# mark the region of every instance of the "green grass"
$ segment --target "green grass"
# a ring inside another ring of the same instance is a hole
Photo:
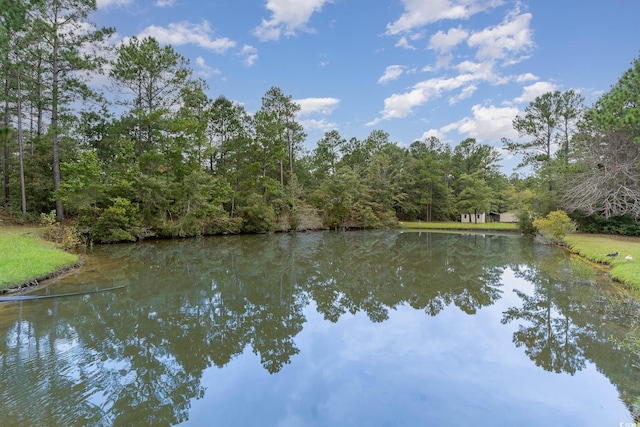
[[[610,273],[611,277],[615,280],[625,284],[635,291],[640,291],[640,238],[618,236],[583,234],[572,234],[565,237],[565,242],[570,248],[574,252],[587,259],[600,263],[611,265]],[[618,257],[608,257],[607,254],[614,253],[619,252]],[[631,261],[624,259],[629,255],[633,258]]]
[[[497,222],[485,223],[472,223],[450,222],[400,222],[401,228],[414,229],[450,230],[458,230],[501,231],[517,231],[517,224],[511,223],[501,223]]]
[[[37,227],[0,226],[0,290],[8,289],[43,277],[78,263],[78,256],[56,248],[54,244],[41,239],[41,230]]]
[[[576,233],[565,237],[565,242],[573,252],[591,261],[611,266],[610,274],[613,279],[626,285],[636,291],[640,291],[640,238],[609,235],[599,235]],[[483,223],[479,224],[452,222],[401,222],[400,227],[408,229],[453,230],[504,231],[517,231],[517,225],[512,223]],[[618,251],[619,255],[615,259],[606,255]],[[633,257],[631,261],[626,260],[627,255]]]

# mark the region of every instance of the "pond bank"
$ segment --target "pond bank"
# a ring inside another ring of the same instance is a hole
[[[4,225],[0,227],[0,251],[3,255],[3,261],[0,265],[0,293],[10,290],[18,290],[28,286],[37,285],[42,281],[55,277],[79,266],[80,262],[78,256],[55,247],[53,243],[43,240],[40,227]],[[613,279],[628,286],[633,291],[640,292],[640,238],[620,236],[577,233],[566,237],[565,242],[570,250],[584,258],[610,267],[610,274]],[[450,222],[399,222],[400,228],[448,231],[477,231],[481,232],[496,231],[517,232],[517,225],[507,223],[495,223],[473,224]],[[618,252],[618,257],[610,257],[606,255]],[[629,255],[632,259],[626,259]]]
[[[42,229],[38,227],[3,225],[0,228],[0,254],[2,254],[2,261],[0,265],[0,293],[6,292],[11,289],[15,290],[31,286],[38,285],[40,281],[46,280],[61,274],[80,265],[79,256],[55,247],[53,243],[42,239]]]
[[[640,293],[640,237],[578,233],[565,237],[565,243],[570,251],[590,261],[610,267],[609,273],[612,279],[623,284],[636,293]],[[462,231],[477,231],[481,232],[492,231],[507,231],[518,232],[517,225],[508,223],[488,223],[478,224],[451,222],[401,222],[399,227],[409,229],[441,230]],[[618,253],[617,257],[607,255]]]
[[[609,275],[615,280],[627,286],[631,290],[637,293],[640,292],[640,237],[635,237],[579,233],[567,235],[564,240],[570,250],[584,258],[597,263],[608,265],[610,268]]]

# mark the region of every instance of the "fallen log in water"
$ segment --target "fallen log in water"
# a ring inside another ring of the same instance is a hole
[[[125,287],[125,285],[118,286],[109,288],[99,289],[77,292],[61,294],[41,295],[25,295],[5,297],[0,297],[0,302],[22,301],[29,300],[63,297],[82,295],[100,292],[120,289]]]

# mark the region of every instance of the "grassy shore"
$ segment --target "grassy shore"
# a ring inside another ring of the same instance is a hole
[[[565,242],[571,251],[591,261],[610,266],[610,274],[613,279],[624,284],[636,292],[640,292],[640,238],[609,235],[600,235],[577,233],[566,237]],[[449,230],[506,231],[517,231],[517,224],[503,223],[484,223],[480,224],[451,222],[400,222],[402,228],[414,229]],[[610,257],[606,255],[618,252],[618,257]],[[632,260],[627,260],[626,256],[631,256]]]
[[[78,256],[58,249],[51,243],[41,239],[42,229],[37,227],[7,226],[0,225],[0,291],[39,279],[78,263]],[[635,291],[640,291],[640,238],[618,236],[585,234],[577,233],[566,237],[565,242],[572,251],[591,261],[611,265],[610,275],[613,279],[625,284]],[[508,223],[484,223],[480,224],[451,222],[400,222],[401,227],[408,229],[497,231],[517,231],[517,225]],[[607,254],[619,252],[618,257],[608,257]],[[627,260],[626,256],[631,256],[632,260]]]
[[[613,279],[626,285],[631,289],[635,291],[640,291],[640,238],[636,237],[630,237],[606,235],[599,235],[576,233],[565,237],[565,242],[572,251],[587,259],[596,262],[611,265],[610,274]],[[618,252],[618,256],[614,257],[606,256]],[[627,256],[631,256],[632,260],[626,260]]]
[[[401,228],[414,229],[450,230],[466,230],[489,231],[517,231],[517,225],[513,223],[501,223],[497,222],[485,223],[472,223],[450,222],[400,222]]]
[[[0,291],[11,288],[46,277],[51,274],[74,265],[78,263],[78,256],[56,248],[53,243],[45,241],[41,237],[42,230],[37,227],[29,227],[0,225]]]

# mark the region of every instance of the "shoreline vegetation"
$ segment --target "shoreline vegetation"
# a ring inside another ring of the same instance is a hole
[[[0,293],[36,285],[40,282],[58,275],[79,265],[79,256],[56,247],[54,243],[43,239],[44,228],[36,226],[25,226],[3,225],[0,228],[0,254],[2,254],[2,262],[0,262]]]
[[[583,258],[595,263],[607,266],[609,274],[613,280],[620,283],[636,294],[636,298],[640,299],[640,237],[633,237],[614,235],[579,233],[573,233],[564,237],[564,243],[569,251],[578,255]],[[518,232],[517,225],[509,223],[486,223],[480,224],[448,222],[400,222],[400,227],[405,229],[436,230],[507,231]],[[607,254],[619,254],[613,257]],[[627,259],[628,255],[632,259]]]
[[[44,228],[35,226],[2,225],[0,229],[0,251],[3,255],[3,261],[0,265],[0,293],[23,288],[53,277],[79,265],[79,256],[57,248],[54,243],[46,241],[43,236]],[[611,235],[576,233],[565,237],[564,242],[570,251],[590,261],[608,266],[612,279],[624,285],[634,292],[640,292],[640,238]],[[451,222],[399,222],[399,228],[408,230],[502,232],[518,232],[517,225],[510,223],[483,223],[479,224]],[[614,253],[618,253],[616,257],[607,256]]]

